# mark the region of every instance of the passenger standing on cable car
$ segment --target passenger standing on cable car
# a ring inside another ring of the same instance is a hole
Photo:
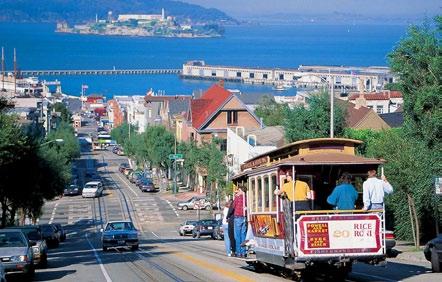
[[[241,243],[245,241],[247,229],[246,215],[245,208],[245,195],[244,190],[243,192],[244,187],[239,187],[236,191],[233,203],[234,209],[234,229],[235,237],[236,253],[237,257],[246,257],[246,251],[245,247],[241,246]]]
[[[355,206],[355,202],[358,198],[358,194],[355,188],[351,183],[352,176],[349,173],[345,172],[341,175],[339,182],[341,183],[335,187],[333,191],[327,199],[327,202],[331,205],[335,206],[339,210],[353,210]]]
[[[368,176],[367,180],[363,184],[363,201],[364,205],[363,210],[374,210],[383,209],[384,199],[384,194],[389,194],[393,192],[393,188],[384,175],[381,176],[381,180],[376,177],[376,170],[368,170]]]
[[[310,203],[309,201],[311,197],[311,192],[310,188],[307,183],[298,179],[293,182],[292,176],[286,173],[286,178],[287,182],[282,185],[282,189],[280,190],[279,194],[285,193],[287,197],[291,202],[295,201],[295,207],[297,211],[310,210]]]

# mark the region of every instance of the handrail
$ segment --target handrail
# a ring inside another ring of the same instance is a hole
[[[324,210],[306,211],[297,211],[294,213],[299,214],[320,214],[339,213],[379,213],[384,211],[381,209],[377,210]]]

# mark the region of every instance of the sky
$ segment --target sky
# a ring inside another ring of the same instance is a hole
[[[267,15],[280,13],[291,14],[317,15],[322,14],[329,14],[335,12],[358,14],[370,16],[409,16],[420,16],[422,15],[433,16],[437,14],[442,14],[442,0],[180,0],[185,2],[197,4],[210,8],[217,8],[232,16],[239,18]]]

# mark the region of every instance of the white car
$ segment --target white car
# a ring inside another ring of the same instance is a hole
[[[91,198],[98,197],[102,196],[103,190],[103,186],[101,182],[99,181],[92,181],[86,183],[82,191],[82,197],[85,198]]]

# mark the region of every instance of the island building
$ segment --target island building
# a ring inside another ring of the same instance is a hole
[[[118,16],[117,21],[120,22],[124,22],[134,20],[141,22],[146,21],[152,21],[156,20],[161,21],[165,21],[166,19],[164,7],[161,12],[161,14],[122,14]]]

